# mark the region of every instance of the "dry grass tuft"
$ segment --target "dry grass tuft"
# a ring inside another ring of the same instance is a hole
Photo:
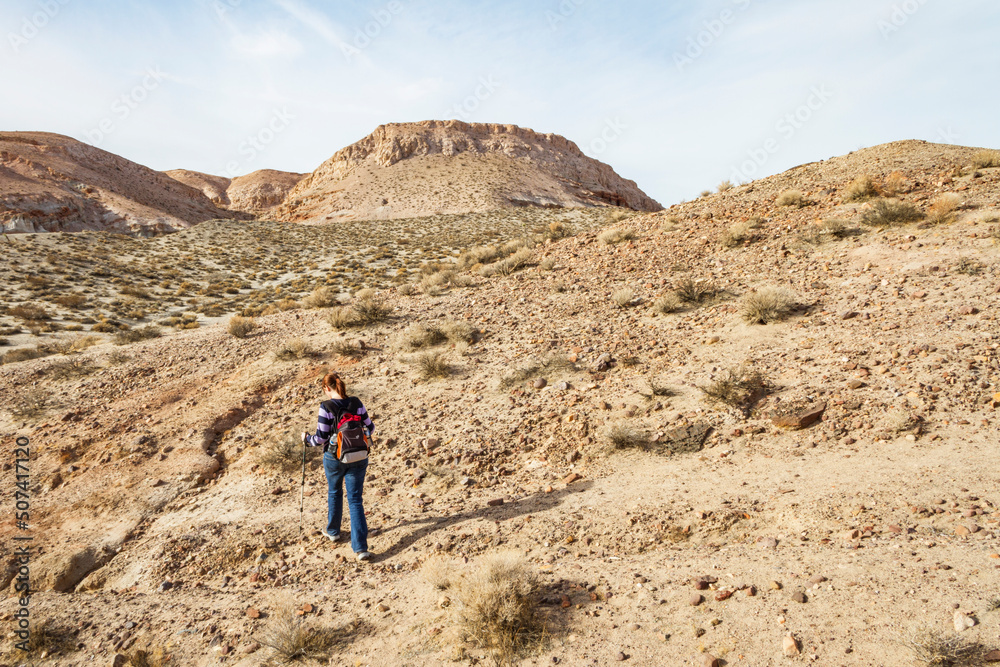
[[[913,205],[902,201],[887,199],[878,199],[871,203],[871,208],[862,215],[861,222],[867,226],[882,227],[887,227],[906,224],[921,220],[926,216],[920,209]]]
[[[629,307],[633,302],[635,298],[635,291],[629,288],[622,288],[612,292],[611,299],[616,306],[623,309]]]
[[[885,195],[891,197],[898,195],[906,190],[906,179],[904,174],[899,171],[893,171],[888,177],[882,189]]]
[[[15,417],[22,420],[29,421],[36,420],[45,414],[51,405],[51,401],[49,392],[42,388],[36,386],[26,391],[18,393],[13,402],[7,409]]]
[[[716,295],[718,292],[715,287],[708,283],[694,280],[690,278],[684,278],[677,286],[675,290],[676,295],[683,303],[690,304],[700,304]]]
[[[422,578],[426,581],[439,590],[445,590],[452,586],[456,576],[455,567],[452,560],[442,555],[433,555],[425,561],[420,570]]]
[[[599,241],[607,245],[613,245],[632,240],[636,238],[635,232],[625,229],[615,228],[606,230],[597,237]]]
[[[252,318],[242,317],[238,315],[234,315],[229,320],[227,328],[229,334],[238,339],[243,339],[249,336],[257,327],[256,321]]]
[[[317,288],[307,297],[302,301],[303,307],[314,309],[334,307],[340,305],[339,295],[337,291],[327,286],[322,286]]]
[[[148,645],[144,648],[140,649],[136,648],[124,653],[126,667],[166,667],[171,664],[171,655],[166,648],[160,645]]]
[[[505,390],[533,378],[537,378],[547,374],[556,374],[576,371],[576,366],[565,357],[558,354],[554,354],[537,361],[532,361],[522,368],[517,369],[502,377],[499,386],[500,390]]]
[[[325,664],[336,647],[365,631],[365,623],[359,620],[337,628],[317,628],[309,626],[292,605],[288,604],[275,614],[272,620],[257,639],[260,644],[268,649],[265,665],[283,665],[301,662],[319,661]]]
[[[935,224],[945,224],[954,221],[954,213],[962,202],[962,197],[956,193],[944,193],[939,195],[933,200],[928,213],[928,222]]]
[[[505,258],[490,264],[481,267],[480,274],[484,277],[489,277],[495,275],[508,276],[529,265],[534,255],[534,251],[528,247],[523,247]]]
[[[806,206],[809,202],[801,190],[792,189],[791,190],[787,190],[780,194],[775,201],[776,205],[782,207],[787,207],[794,206],[800,208]]]
[[[972,163],[974,167],[979,169],[988,168],[1000,167],[1000,150],[980,150],[975,153],[972,158]]]
[[[117,345],[124,345],[131,344],[154,338],[160,337],[162,334],[160,327],[153,325],[147,325],[140,328],[121,331],[114,335],[113,342]]]
[[[305,447],[298,436],[293,431],[272,436],[265,441],[258,453],[257,458],[258,462],[267,467],[279,469],[284,472],[292,471],[300,468],[302,463],[303,447],[305,451],[305,457],[307,462],[315,458],[322,451],[322,447]]]
[[[369,326],[381,323],[387,319],[392,311],[392,307],[387,304],[383,299],[377,297],[372,294],[367,294],[363,297],[360,296],[355,298],[350,307],[354,312],[356,316],[356,321],[362,326]]]
[[[764,287],[756,292],[746,295],[742,300],[740,307],[740,313],[743,320],[750,324],[768,324],[786,319],[793,311],[796,305],[795,296],[790,292],[780,287]]]
[[[982,645],[958,635],[947,635],[931,628],[925,628],[915,632],[910,636],[899,642],[912,653],[915,661],[920,664],[929,667],[971,667],[982,664],[983,659],[987,651]]]
[[[681,298],[675,292],[671,292],[655,300],[653,304],[653,312],[664,315],[676,312],[682,308],[683,302]]]
[[[741,246],[753,240],[755,236],[754,231],[760,227],[761,222],[757,218],[748,221],[736,223],[732,225],[724,231],[720,237],[720,244],[724,247],[729,248],[733,248]]]
[[[764,374],[747,363],[737,368],[726,369],[721,376],[706,387],[699,387],[710,402],[727,406],[745,411],[764,395],[771,385]]]
[[[536,574],[520,554],[512,552],[485,555],[479,558],[472,572],[457,582],[458,596],[461,602],[460,619],[466,637],[476,645],[489,651],[497,665],[514,665],[516,661],[541,643],[545,633],[544,626],[538,614],[536,597],[539,590],[539,582]]]
[[[350,307],[344,306],[332,308],[327,317],[327,321],[335,330],[343,330],[357,325],[358,321],[356,312]]]
[[[648,434],[627,424],[615,424],[607,427],[602,433],[603,438],[613,450],[634,449],[645,449],[649,447],[650,441]]]
[[[452,372],[452,368],[447,359],[446,355],[440,351],[429,351],[416,355],[408,360],[416,369],[421,379],[425,381],[429,381],[435,379],[443,379],[449,377]]]
[[[845,202],[855,202],[866,201],[879,195],[879,189],[871,176],[867,175],[862,175],[854,179],[847,187],[844,192],[843,198]]]
[[[731,180],[724,180],[717,186],[717,190],[719,193],[723,193],[733,189],[734,186]]]
[[[280,361],[290,361],[307,357],[312,356],[313,352],[306,342],[299,338],[294,338],[283,342],[282,344],[274,353],[275,358]]]

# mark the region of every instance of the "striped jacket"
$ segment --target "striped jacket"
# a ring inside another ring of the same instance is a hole
[[[331,438],[335,433],[338,421],[346,413],[355,414],[363,418],[364,427],[371,435],[374,431],[374,425],[361,400],[356,397],[349,397],[345,399],[332,399],[321,403],[320,407],[316,434],[307,436],[304,443],[308,446],[323,446],[323,452],[327,451]]]

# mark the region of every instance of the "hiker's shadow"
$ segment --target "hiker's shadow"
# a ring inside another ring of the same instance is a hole
[[[591,488],[593,482],[583,481],[549,493],[538,492],[502,505],[471,508],[458,513],[445,516],[430,516],[400,522],[382,533],[417,525],[422,527],[403,536],[392,546],[377,556],[376,561],[386,560],[404,552],[415,543],[437,531],[442,530],[469,520],[481,519],[498,522],[547,510],[559,505],[568,495],[581,492]]]

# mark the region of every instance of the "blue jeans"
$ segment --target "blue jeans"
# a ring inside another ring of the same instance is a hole
[[[368,531],[363,504],[363,489],[368,459],[350,464],[344,464],[331,454],[327,453],[322,457],[328,485],[328,519],[327,534],[332,535],[339,535],[343,514],[344,485],[346,487],[351,529],[351,546],[355,553],[368,551]]]

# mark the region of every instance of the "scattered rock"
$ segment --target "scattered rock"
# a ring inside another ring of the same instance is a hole
[[[675,454],[694,453],[702,450],[706,439],[713,429],[712,425],[705,423],[698,423],[685,427],[675,428],[667,431],[664,435],[664,447]]]
[[[533,387],[536,389],[541,389],[547,386],[547,380],[543,378],[537,378],[533,383]]]
[[[486,502],[488,506],[493,507],[500,506],[504,504],[504,498],[498,498],[496,499],[492,499]]]
[[[720,667],[721,665],[720,660],[711,654],[707,653],[702,656],[702,667]]]
[[[956,632],[962,632],[975,626],[978,622],[976,618],[961,611],[954,612],[953,621],[954,627]]]
[[[807,597],[804,590],[798,589],[791,594],[791,600],[798,603],[803,604],[807,602]]]
[[[694,594],[690,597],[689,602],[690,606],[698,606],[704,601],[704,597],[700,594]]]
[[[257,608],[251,607],[245,611],[247,617],[253,619],[259,619],[261,616],[261,612]]]
[[[789,634],[784,637],[782,647],[783,655],[787,657],[794,657],[799,655],[800,653],[798,642],[793,635]]]
[[[571,473],[564,478],[563,481],[566,484],[571,484],[583,478],[582,476],[575,472]]]
[[[821,419],[826,409],[826,402],[816,407],[807,409],[797,413],[779,416],[772,418],[772,423],[781,428],[786,428],[794,430],[803,429],[813,424]]]

